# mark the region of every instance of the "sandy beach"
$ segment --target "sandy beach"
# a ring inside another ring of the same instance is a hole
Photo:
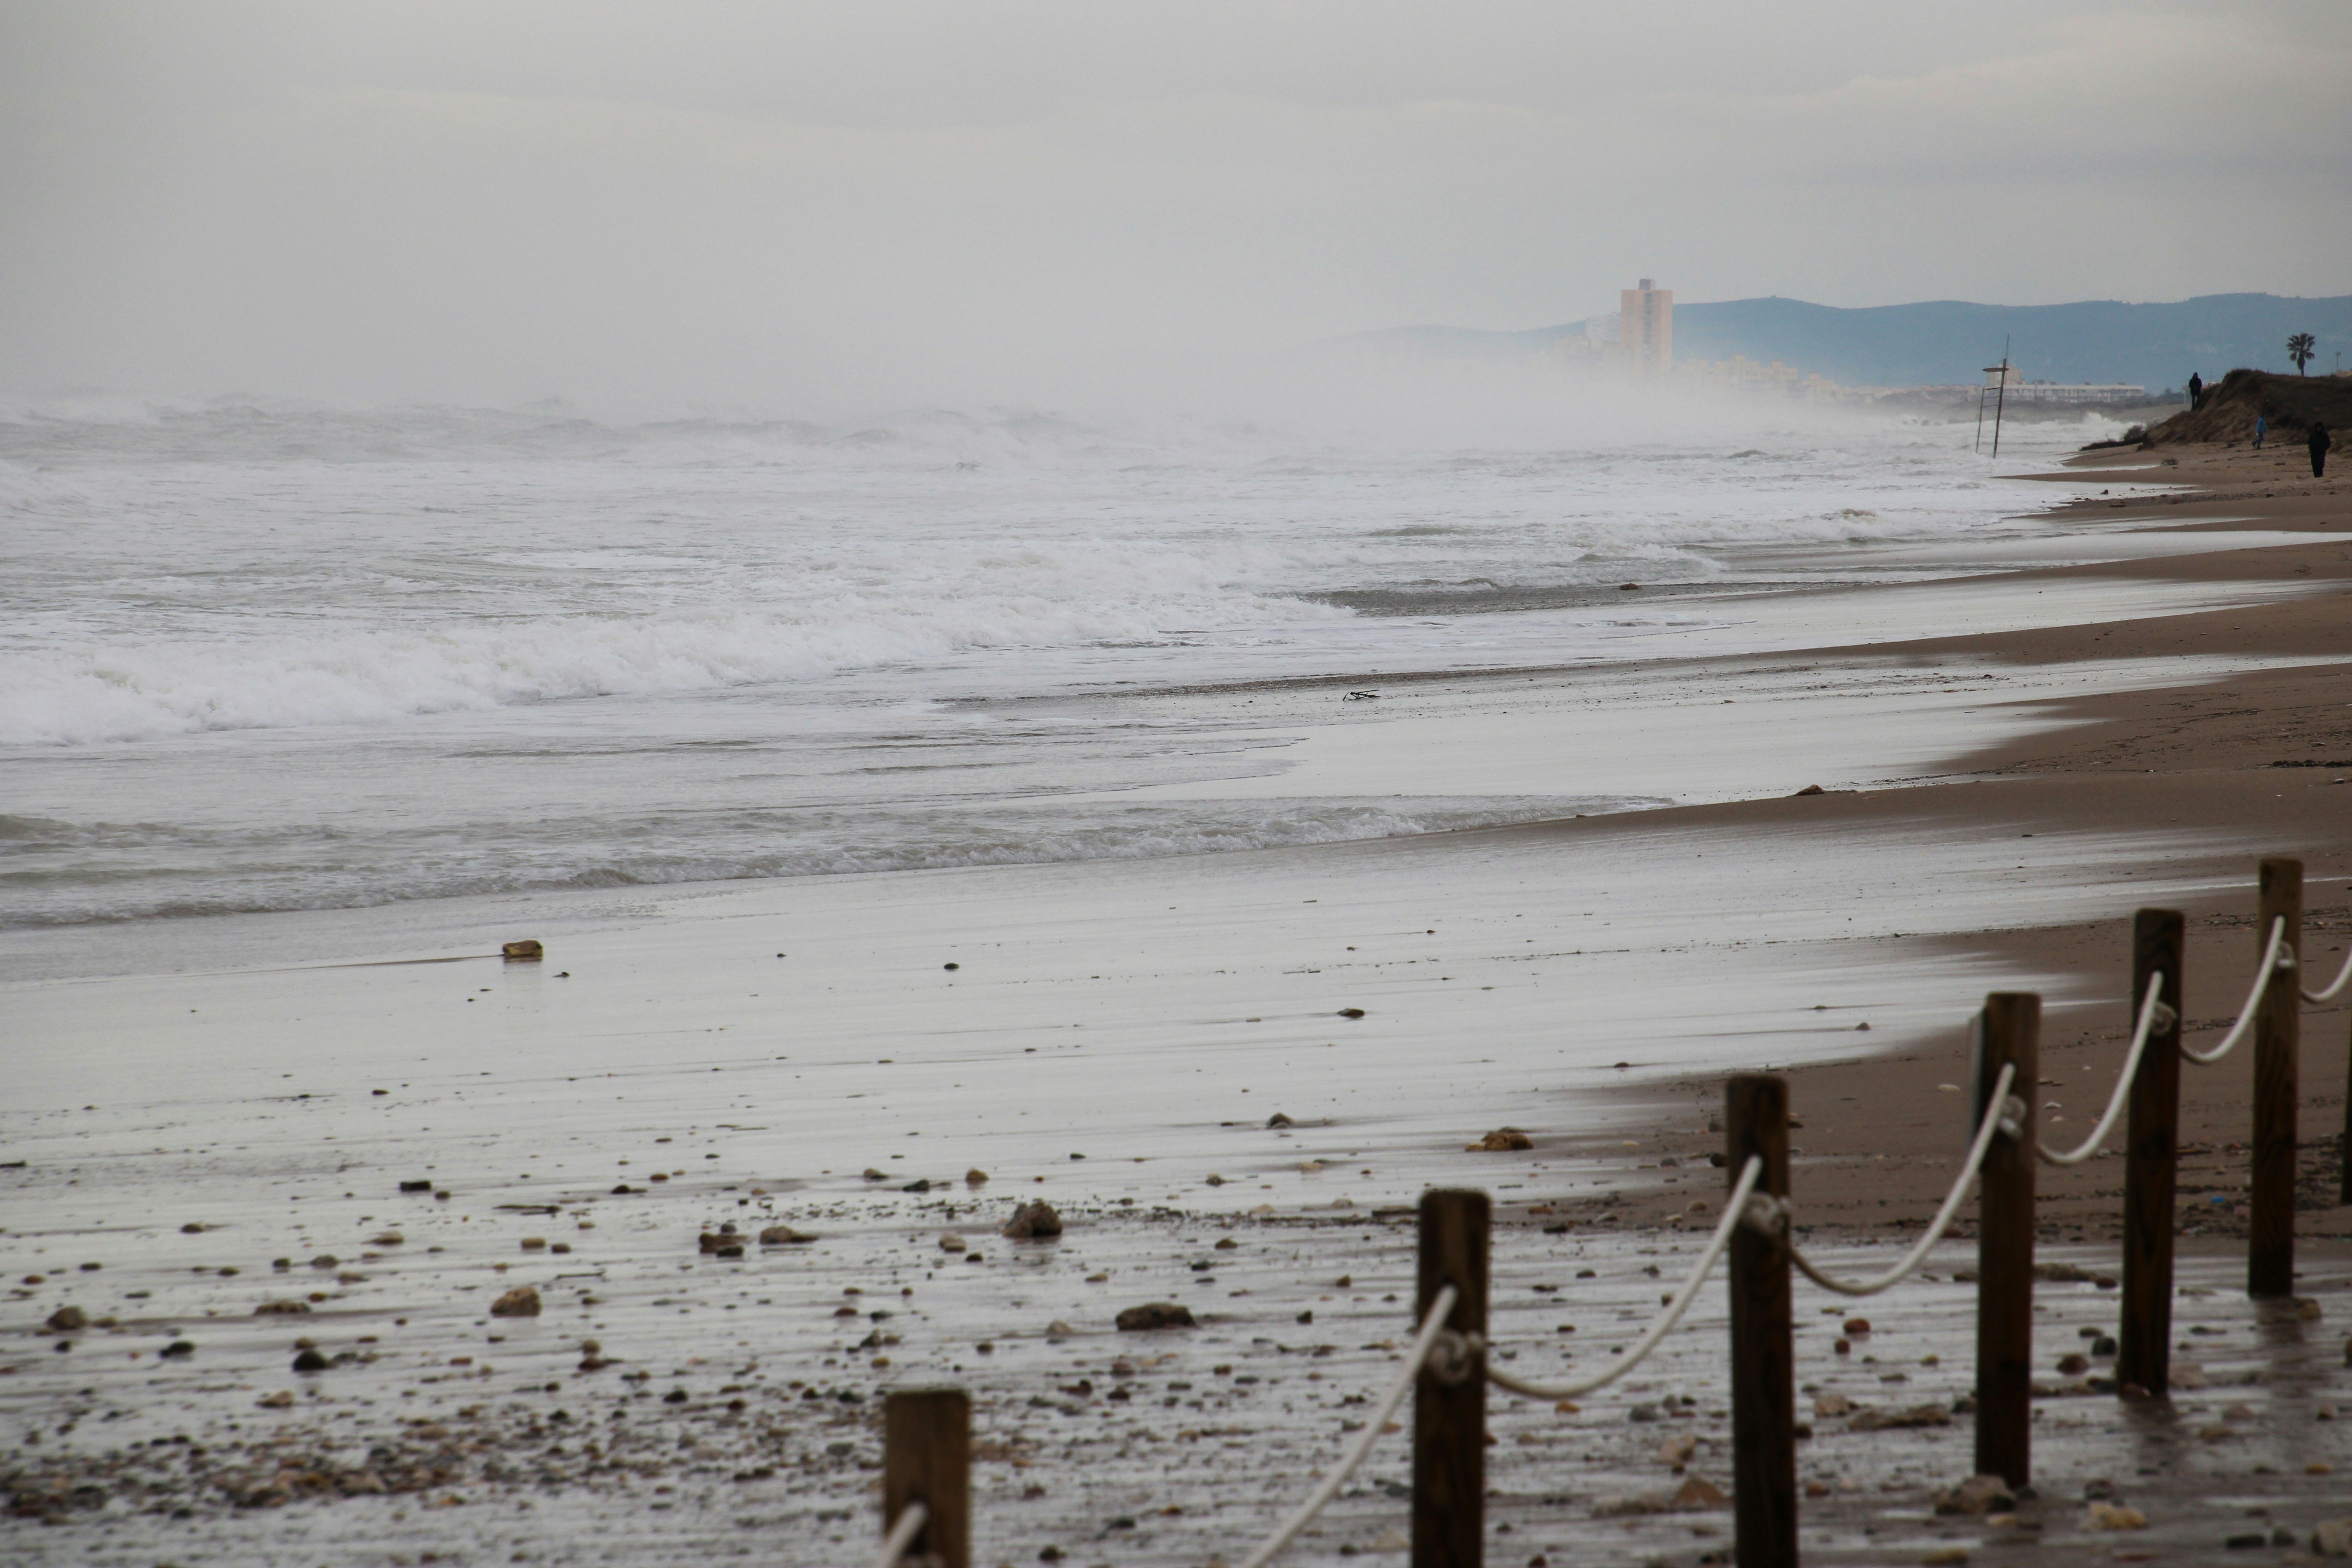
[[[2352,946],[2352,484],[2310,480],[2281,453],[2184,447],[2079,459],[2049,563],[1973,575],[1957,544],[1936,578],[1740,598],[1741,652],[1684,637],[1671,658],[1279,681],[1065,699],[1180,715],[1223,740],[1233,765],[1104,796],[1115,803],[1557,795],[1569,760],[1591,812],[1533,824],[1270,849],[449,900],[0,934],[12,1085],[0,1118],[0,1482],[13,1562],[851,1563],[876,1537],[880,1395],[945,1382],[974,1394],[978,1562],[1234,1563],[1329,1458],[1410,1335],[1413,1200],[1429,1185],[1480,1185],[1498,1200],[1496,1352],[1538,1378],[1596,1362],[1654,1311],[1721,1196],[1709,1124],[1727,1071],[1786,1071],[1801,1120],[1798,1219],[1857,1263],[1923,1223],[1962,1148],[1968,1016],[1989,990],[2045,996],[2043,1112],[2087,1127],[2121,1059],[2133,910],[2185,911],[2191,1043],[2227,1024],[2252,969],[2255,858],[2304,858],[2308,966],[2324,982]],[[2300,1309],[2242,1293],[2246,1060],[2184,1080],[2182,1356],[2198,1370],[2168,1406],[2124,1406],[2058,1363],[2113,1327],[2114,1162],[2044,1173],[2043,1306],[2038,1494],[2003,1525],[1935,1516],[1932,1491],[1967,1477],[1974,1253],[1965,1221],[1920,1278],[1863,1310],[1799,1289],[1805,1551],[1817,1563],[1887,1563],[1997,1546],[1999,1562],[2209,1561],[2251,1532],[2272,1562],[2352,1508],[2352,1210],[2333,1205],[2347,1078],[2346,1006],[2305,1012]],[[1727,1561],[1728,1513],[1653,1508],[1688,1474],[1727,1480],[1720,1286],[1649,1365],[1579,1409],[1495,1399],[1489,1560],[1542,1564]],[[1402,1440],[1389,1442],[1288,1561],[1401,1560]],[[1184,1302],[1197,1329],[1122,1334],[1120,1308]],[[2148,1516],[2119,1550],[2084,1510],[2112,1498]],[[1030,1199],[1059,1211],[1058,1238],[998,1234]],[[1465,1150],[1506,1125],[1530,1135],[1526,1153]],[[527,1286],[537,1311],[500,1316],[490,1303]]]

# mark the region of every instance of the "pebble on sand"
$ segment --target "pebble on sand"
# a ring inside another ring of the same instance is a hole
[[[541,1301],[535,1288],[524,1286],[510,1289],[499,1296],[490,1306],[490,1315],[498,1317],[536,1317],[541,1313]]]
[[[538,940],[524,939],[502,943],[502,957],[508,962],[538,962],[543,958],[543,946]]]
[[[938,1245],[942,1251],[950,1253],[961,1253],[967,1250],[967,1243],[964,1237],[950,1230],[940,1237]]]
[[[2147,1517],[2139,1510],[2123,1505],[2100,1501],[2090,1504],[2086,1523],[2092,1528],[2104,1531],[2126,1531],[2144,1529],[2147,1524]]]
[[[68,1305],[58,1309],[47,1321],[46,1327],[51,1332],[70,1332],[79,1331],[89,1327],[89,1320],[83,1310],[76,1306]]]
[[[1020,1205],[1000,1233],[1005,1237],[1017,1240],[1054,1237],[1063,1234],[1063,1223],[1057,1212],[1050,1204],[1040,1199]]]
[[[2013,1512],[2018,1500],[2000,1476],[1986,1474],[1978,1476],[1937,1493],[1934,1500],[1935,1512],[1946,1515],[1979,1515]]]
[[[307,1301],[294,1299],[278,1299],[264,1301],[254,1309],[254,1315],[291,1315],[307,1314],[312,1310]]]
[[[1465,1145],[1465,1152],[1520,1152],[1533,1150],[1532,1139],[1526,1133],[1516,1128],[1505,1127],[1489,1131],[1478,1142]]]
[[[329,1370],[331,1363],[326,1357],[315,1349],[304,1349],[295,1357],[291,1368],[297,1373],[314,1373]]]
[[[759,1240],[762,1246],[792,1245],[813,1242],[816,1237],[812,1234],[801,1232],[788,1226],[775,1226],[763,1228],[759,1235]]]
[[[975,1167],[968,1170],[964,1178],[967,1185],[975,1186],[985,1184],[990,1179],[987,1173]]]
[[[1197,1326],[1189,1309],[1181,1304],[1167,1302],[1151,1302],[1128,1308],[1118,1313],[1115,1321],[1118,1331],[1139,1331]]]
[[[1366,1016],[1366,1010],[1360,1007],[1350,1006],[1339,1009],[1336,1015],[1344,1018],[1360,1019]]]

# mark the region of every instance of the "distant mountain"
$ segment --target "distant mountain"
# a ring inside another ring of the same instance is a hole
[[[1779,361],[1848,385],[1899,386],[1976,382],[1984,366],[1999,362],[2006,337],[2012,361],[2028,381],[2137,383],[2155,391],[2183,385],[2192,371],[2213,382],[2238,366],[2292,373],[2284,344],[2292,333],[2309,331],[2319,339],[2314,372],[2333,369],[2338,352],[2352,359],[2352,296],[2306,300],[2262,294],[2224,294],[2150,305],[2100,300],[2022,308],[1944,300],[1856,310],[1774,297],[1710,303],[1676,303],[1674,319],[1675,359]],[[1549,350],[1557,339],[1585,335],[1582,322],[1517,332],[1421,326],[1363,334],[1342,342],[1387,353],[1443,359],[1519,359]]]

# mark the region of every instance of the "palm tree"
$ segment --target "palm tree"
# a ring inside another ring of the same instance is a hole
[[[2313,333],[2302,332],[2291,336],[2287,341],[2286,347],[2290,359],[2296,364],[2299,375],[2305,374],[2305,367],[2315,353],[2315,340]]]

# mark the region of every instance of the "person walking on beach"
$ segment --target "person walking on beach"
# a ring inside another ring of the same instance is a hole
[[[2266,418],[2258,413],[2254,426],[2252,445],[2255,451],[2263,448],[2267,429]]]
[[[2200,375],[2193,371],[2187,386],[2192,413],[2200,408],[2204,385]]]
[[[2310,426],[2306,440],[2314,479],[2323,478],[2326,455],[2332,445],[2332,438],[2324,424],[2315,419]]]

